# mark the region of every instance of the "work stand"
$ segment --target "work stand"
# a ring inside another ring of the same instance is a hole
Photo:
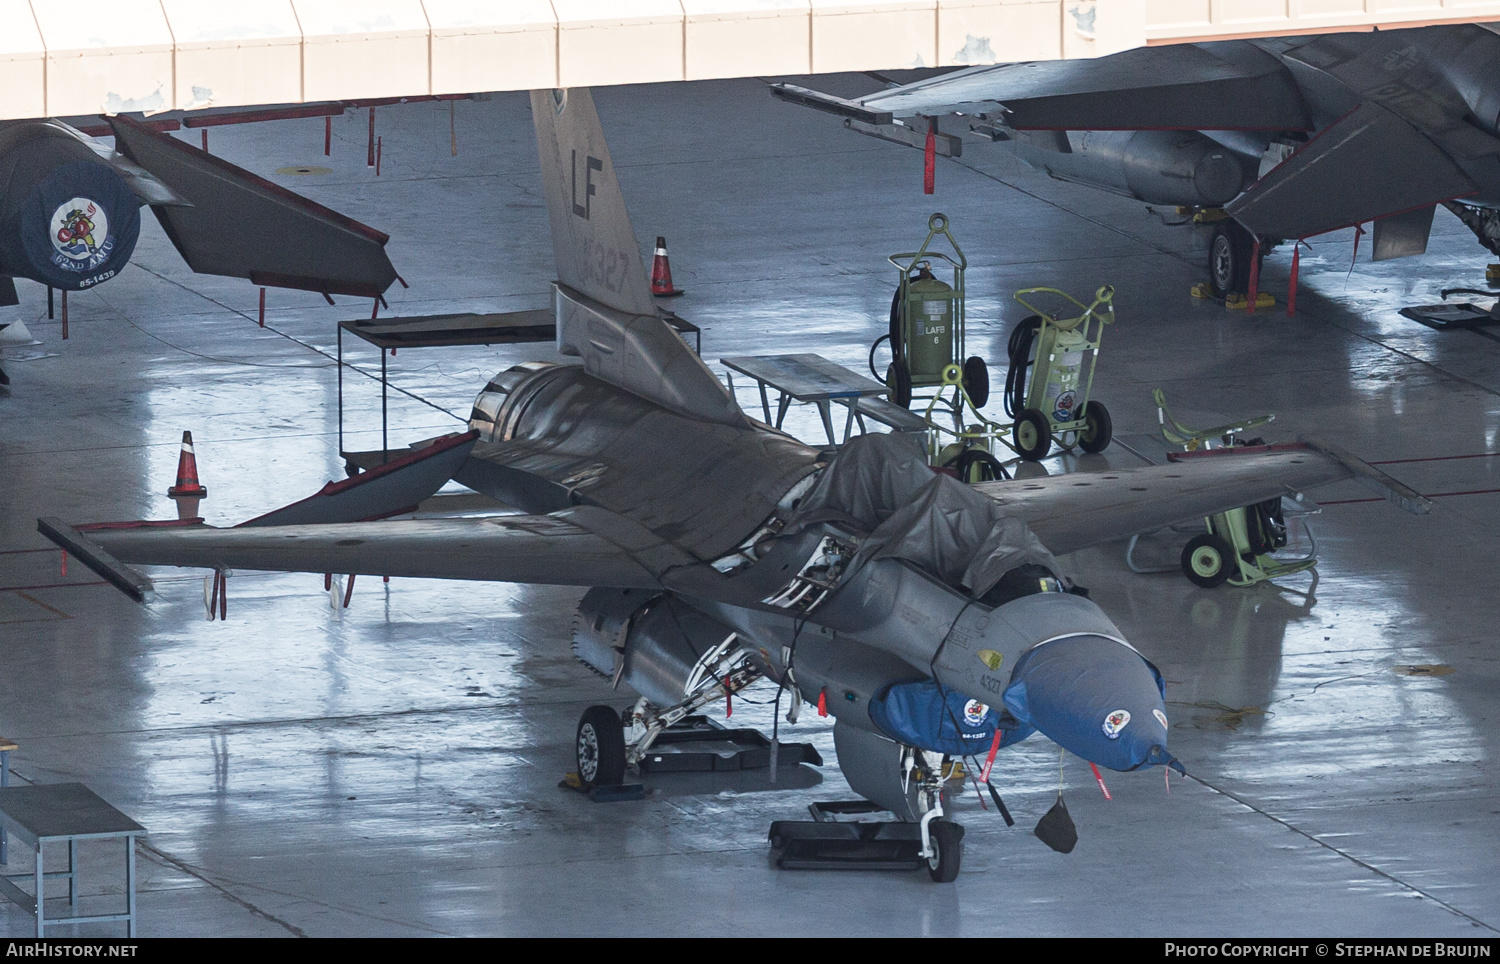
[[[638,765],[643,774],[679,774],[730,773],[769,768],[773,741],[757,730],[748,728],[728,728],[702,715],[686,716],[660,735]],[[643,799],[647,788],[639,783],[585,787],[575,773],[568,773],[558,786],[584,793],[596,802],[616,802]],[[805,763],[820,767],[824,762],[814,746],[806,743],[777,743],[777,768],[790,768]]]
[[[705,772],[726,772],[767,768],[770,764],[771,740],[757,730],[748,728],[727,728],[701,714],[685,717],[658,737],[639,764],[642,773]],[[806,743],[779,743],[778,766],[794,766],[804,763],[821,766],[824,762],[814,747]]]
[[[128,936],[136,937],[135,838],[145,832],[144,828],[79,783],[0,788],[0,821],[8,832],[32,849],[35,861],[32,873],[0,874],[0,894],[35,916],[35,937],[45,938],[47,928],[67,924],[125,922]],[[79,872],[77,846],[81,840],[124,840],[123,864],[125,909],[123,913],[84,916],[77,914]],[[71,916],[49,919],[46,915],[45,881],[65,878]],[[68,857],[66,870],[45,871],[45,844],[66,843]],[[17,884],[30,880],[33,892],[28,893]]]
[[[858,800],[819,802],[809,805],[812,821],[774,821],[768,833],[777,868],[788,870],[829,870],[836,869],[909,871],[925,868],[927,863],[923,855],[920,823],[904,821],[867,821],[846,818],[889,812],[870,801]]]

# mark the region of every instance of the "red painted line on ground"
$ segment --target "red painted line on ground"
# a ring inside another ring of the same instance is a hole
[[[72,619],[70,615],[63,611],[47,604],[24,592],[17,592],[18,596],[50,612],[63,619]]]
[[[1500,457],[1500,453],[1478,453],[1475,454],[1388,460],[1370,462],[1371,465],[1382,465],[1407,464],[1440,461]]]
[[[0,592],[14,591],[19,592],[34,590],[81,587],[107,585],[107,581],[101,580],[86,582],[76,582],[0,587]]]
[[[1488,488],[1490,489],[1468,490],[1424,494],[1424,498],[1437,498],[1500,493],[1500,488]],[[1321,506],[1368,503],[1388,501],[1379,497],[1364,498],[1318,502]]]

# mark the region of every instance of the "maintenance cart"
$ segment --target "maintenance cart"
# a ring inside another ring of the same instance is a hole
[[[951,233],[946,215],[936,212],[929,217],[927,236],[918,251],[891,255],[888,260],[899,272],[899,283],[892,300],[888,333],[871,345],[869,365],[873,376],[880,379],[874,365],[874,353],[882,341],[889,341],[893,357],[884,377],[891,401],[909,408],[914,389],[946,386],[945,371],[951,364],[959,367],[967,394],[980,408],[986,404],[990,390],[986,362],[977,356],[965,358],[965,299],[964,276],[966,259]],[[934,262],[944,262],[951,270],[951,284],[938,278],[933,270]],[[945,238],[953,253],[932,250],[933,241],[940,235]]]
[[[1114,321],[1112,285],[1098,288],[1093,302],[1087,305],[1060,289],[1045,287],[1026,288],[1015,293],[1016,300],[1035,313],[1013,329],[1008,346],[1009,362],[1004,399],[1006,412],[1014,421],[1009,444],[1024,459],[1037,462],[1047,455],[1054,441],[1067,451],[1076,446],[1091,454],[1104,451],[1112,437],[1112,422],[1105,406],[1090,396],[1104,326]],[[1082,311],[1075,317],[1061,318],[1034,305],[1031,300],[1042,294],[1062,298]]]
[[[1195,584],[1209,589],[1227,582],[1233,586],[1244,587],[1314,569],[1317,563],[1317,545],[1307,517],[1322,510],[1307,500],[1277,497],[1265,501],[1220,513],[1205,519],[1205,531],[1192,538],[1181,551],[1180,566],[1184,575]],[[1162,389],[1153,389],[1162,436],[1166,442],[1190,453],[1210,450],[1217,439],[1220,447],[1247,449],[1268,448],[1260,438],[1243,438],[1248,431],[1273,422],[1275,415],[1265,415],[1207,429],[1194,429],[1180,423],[1168,410]],[[1298,528],[1308,547],[1306,553],[1298,556],[1275,555],[1287,547],[1293,527]],[[1154,571],[1140,568],[1133,559],[1137,538],[1133,538],[1127,551],[1127,564],[1137,572]]]

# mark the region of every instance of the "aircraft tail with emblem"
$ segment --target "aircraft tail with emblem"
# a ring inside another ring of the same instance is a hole
[[[649,281],[590,92],[587,88],[531,91],[531,102],[552,234],[558,280],[554,287],[558,351],[581,358],[588,374],[650,400],[682,415],[726,424],[745,425],[747,420],[730,392],[663,318],[650,293]]]

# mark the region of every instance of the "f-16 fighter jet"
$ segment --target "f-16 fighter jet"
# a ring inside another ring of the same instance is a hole
[[[1469,227],[1488,250],[1500,255],[1500,23],[1147,47],[1095,59],[975,67],[848,100],[785,84],[773,86],[775,96],[846,116],[847,127],[918,146],[939,118],[954,115],[960,128],[1005,143],[1022,161],[1053,176],[1156,204],[1228,212],[1213,228],[1208,261],[1214,292],[1245,291],[1253,259],[1274,244],[1374,221],[1374,257],[1378,260],[1424,253],[1436,204],[1444,204]],[[955,136],[940,139],[946,153],[962,150]]]
[[[248,279],[258,285],[377,298],[397,277],[384,249],[388,236],[123,115],[109,118],[116,142],[113,148],[56,119],[0,122],[0,307],[18,304],[14,278],[27,278],[63,291],[89,288],[113,278],[129,262],[139,235],[141,206],[150,205],[175,247],[194,271]]]
[[[559,350],[582,364],[528,363],[497,375],[477,397],[469,432],[448,437],[236,528],[214,528],[196,521],[72,527],[48,518],[39,528],[122,589],[139,597],[151,584],[128,564],[490,580],[590,587],[574,616],[574,653],[587,664],[640,696],[623,717],[608,705],[588,708],[576,729],[579,775],[587,784],[615,784],[681,716],[765,677],[834,716],[837,759],[853,790],[921,827],[921,849],[936,880],[958,873],[961,835],[942,799],[943,757],[982,756],[1039,732],[1086,760],[1121,771],[1178,764],[1169,751],[1162,676],[1094,602],[1065,590],[1053,555],[1353,476],[1381,486],[1390,482],[1348,456],[1300,443],[1197,458],[1159,468],[969,486],[934,471],[890,435],[856,438],[831,458],[744,414],[734,397],[663,319],[655,306],[589,90],[535,91],[531,97],[559,277],[553,288]],[[486,518],[378,520],[417,505],[451,477],[526,513]],[[1411,509],[1425,510],[1421,496],[1396,488]]]

